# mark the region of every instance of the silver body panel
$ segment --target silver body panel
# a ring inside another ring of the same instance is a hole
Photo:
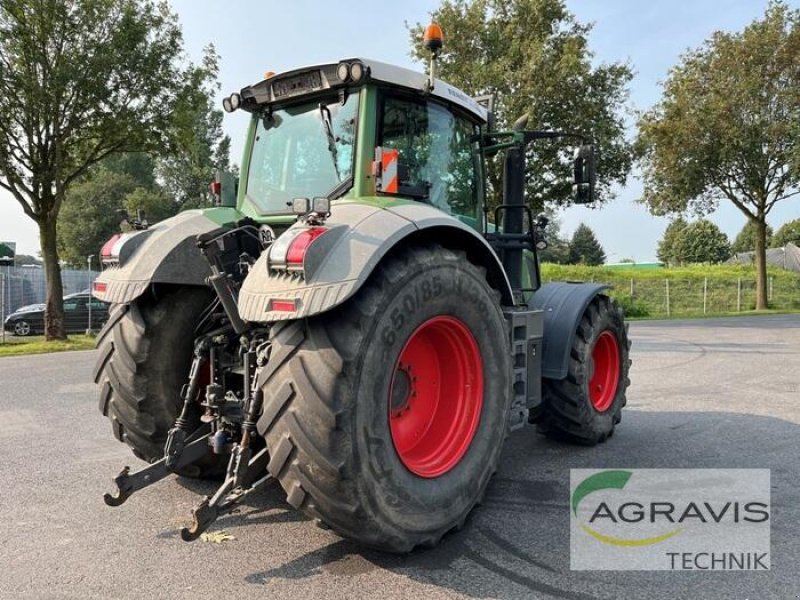
[[[434,239],[447,247],[449,234],[469,241],[474,254],[480,255],[480,262],[500,285],[504,301],[511,301],[511,290],[498,258],[485,240],[470,227],[432,207],[421,203],[400,204],[387,208],[355,202],[336,203],[326,225],[337,231],[325,234],[310,246],[305,259],[306,275],[270,269],[268,253],[264,253],[256,263],[245,280],[239,295],[240,317],[251,322],[269,322],[307,317],[327,311],[339,305],[356,293],[386,254],[406,237],[427,231],[436,234]],[[296,311],[272,311],[271,307],[274,300],[296,302]],[[332,236],[333,244],[321,244],[328,236]],[[292,227],[305,227],[300,222]]]

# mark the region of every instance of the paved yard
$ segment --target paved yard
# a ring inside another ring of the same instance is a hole
[[[594,449],[556,445],[527,428],[511,436],[484,505],[475,511],[467,527],[432,550],[401,557],[365,552],[307,520],[284,504],[280,490],[272,488],[253,495],[239,513],[222,518],[216,525],[236,538],[222,544],[181,542],[176,532],[201,494],[212,488],[197,481],[171,479],[142,492],[116,510],[104,506],[101,496],[123,464],[138,464],[125,447],[113,440],[108,423],[98,414],[90,377],[94,351],[0,359],[0,524],[0,598],[207,598],[211,597],[308,598],[551,598],[574,600],[593,598],[791,599],[800,596],[800,460],[800,315],[698,321],[633,323],[634,362],[628,408],[613,440]],[[755,573],[570,572],[568,550],[568,480],[572,467],[764,467],[772,469],[772,571]]]

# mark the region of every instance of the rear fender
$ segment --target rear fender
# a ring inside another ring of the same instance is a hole
[[[544,330],[542,360],[542,376],[549,379],[563,380],[567,375],[571,349],[577,332],[577,328],[586,309],[595,297],[609,287],[603,284],[558,282],[544,285],[534,293],[531,303],[533,309],[542,310],[544,315]]]
[[[119,251],[119,264],[105,269],[97,279],[92,294],[102,301],[117,303],[128,303],[140,296],[152,283],[166,283],[182,285],[206,285],[205,280],[210,274],[209,266],[197,247],[196,242],[197,235],[215,230],[227,223],[233,223],[243,216],[230,208],[186,211],[154,225],[146,230],[130,234]]]
[[[326,225],[331,230],[311,244],[305,256],[303,275],[270,269],[268,252],[263,253],[246,278],[239,295],[239,309],[242,319],[254,322],[268,322],[308,317],[325,312],[341,304],[358,291],[376,267],[387,255],[408,245],[436,242],[447,247],[464,249],[471,260],[485,268],[489,282],[499,290],[504,304],[513,304],[510,286],[497,256],[481,235],[467,225],[433,207],[419,203],[398,204],[386,207],[370,203],[349,201],[336,203]],[[273,301],[291,301],[296,307],[294,311],[273,311]]]

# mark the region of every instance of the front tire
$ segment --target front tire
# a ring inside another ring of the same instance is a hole
[[[111,421],[113,433],[118,440],[129,445],[136,456],[148,462],[153,462],[163,457],[167,433],[174,424],[182,405],[180,391],[188,376],[197,326],[202,313],[213,299],[213,294],[207,288],[177,288],[158,298],[145,296],[129,304],[112,306],[107,322],[97,337],[99,356],[93,377],[98,386],[99,410]],[[193,470],[185,474],[196,475],[200,473]],[[196,425],[201,425],[197,414]]]
[[[14,324],[14,332],[15,336],[24,337],[31,335],[32,331],[31,325],[26,321],[19,321]]]
[[[406,552],[419,545],[432,546],[448,531],[461,525],[480,498],[496,468],[506,433],[510,398],[510,362],[506,326],[496,292],[488,286],[482,269],[470,263],[463,254],[437,247],[411,249],[379,266],[364,287],[344,306],[313,318],[274,326],[271,356],[260,376],[265,406],[257,427],[266,440],[271,459],[267,470],[280,481],[292,505],[319,519],[343,536],[385,551]]]
[[[562,380],[543,379],[542,392],[542,403],[532,419],[538,423],[539,431],[553,438],[583,445],[594,445],[604,441],[613,435],[615,427],[621,420],[621,412],[626,403],[626,392],[630,382],[628,375],[631,362],[629,357],[630,343],[622,309],[614,299],[604,295],[598,295],[589,304],[578,326],[570,354],[567,377]]]

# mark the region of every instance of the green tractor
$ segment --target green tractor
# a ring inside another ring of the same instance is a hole
[[[252,115],[239,179],[222,173],[211,186],[218,202],[214,208],[188,211],[149,227],[143,218],[127,220],[129,232],[113,237],[101,250],[105,269],[92,288],[96,298],[112,303],[108,322],[98,338],[99,357],[94,374],[102,413],[110,419],[115,436],[150,464],[137,472],[123,469],[105,503],[117,507],[134,492],[171,474],[224,477],[218,490],[194,508],[192,525],[180,531],[184,540],[193,540],[252,490],[271,480],[280,483],[290,503],[346,538],[394,553],[434,545],[450,530],[461,527],[496,471],[506,434],[533,422],[546,435],[591,446],[611,436],[627,399],[630,343],[622,309],[598,284],[541,283],[536,249],[543,249],[545,220],[532,214],[523,199],[526,147],[537,140],[579,136],[563,132],[526,130],[523,118],[509,131],[493,130],[490,100],[480,101],[434,77],[441,37],[433,27],[425,37],[432,54],[430,76],[366,59],[350,59],[269,76],[223,100],[226,111],[244,110]],[[573,160],[576,202],[592,202],[595,181],[593,148],[581,139]],[[505,152],[504,203],[491,212],[486,207],[486,157]]]

